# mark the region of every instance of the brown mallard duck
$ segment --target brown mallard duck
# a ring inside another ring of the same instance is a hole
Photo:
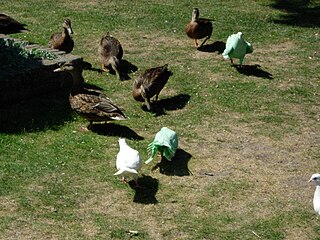
[[[188,37],[194,39],[195,45],[197,48],[199,45],[197,41],[199,39],[205,38],[205,39],[200,46],[200,47],[211,37],[213,29],[212,24],[213,19],[212,21],[211,19],[199,18],[199,10],[198,8],[194,8],[192,12],[192,18],[190,22],[186,25],[185,31]]]
[[[67,72],[72,75],[73,81],[73,86],[70,91],[69,100],[71,108],[77,113],[81,116],[87,119],[90,123],[88,128],[89,130],[94,122],[104,122],[112,120],[123,120],[127,119],[123,112],[112,102],[110,98],[100,91],[91,89],[87,89],[83,87],[84,79],[82,76],[82,70],[79,63],[74,62],[64,64],[62,67],[54,70],[54,72]]]
[[[155,97],[155,101],[159,100],[158,99],[158,96],[160,92],[163,88],[167,82],[169,78],[173,73],[172,72],[168,70],[168,63],[163,66],[148,69],[139,77],[133,82],[133,88],[132,95],[133,93],[133,98],[137,101],[145,102],[148,109],[149,110],[151,110],[150,101],[150,100],[154,95]]]
[[[63,23],[63,31],[61,32],[56,33],[52,34],[52,35],[49,41],[48,46],[53,49],[57,49],[61,51],[66,51],[64,52],[69,53],[73,50],[74,44],[74,42],[70,35],[71,34],[73,34],[73,29],[72,31],[71,23],[70,19],[66,18]]]
[[[0,14],[0,33],[5,34],[9,34],[23,32],[27,31],[29,30],[25,28],[26,24],[22,24],[16,20],[9,16],[4,14]]]
[[[98,49],[98,53],[102,68],[103,71],[107,71],[113,70],[116,74],[119,80],[122,80],[122,77],[120,69],[120,62],[122,58],[123,54],[123,49],[118,39],[117,39],[111,35],[110,35],[108,31],[101,39],[100,42]]]

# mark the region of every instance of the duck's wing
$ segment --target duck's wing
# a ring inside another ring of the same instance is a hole
[[[48,46],[51,47],[55,45],[60,41],[62,41],[62,37],[63,37],[61,32],[57,32],[57,33],[52,34],[49,41]]]
[[[98,97],[99,99],[96,105],[94,105],[95,108],[106,111],[107,112],[112,112],[120,110],[120,108],[115,105],[109,97],[108,97],[103,93],[101,93]]]
[[[139,153],[137,150],[133,149],[128,146],[128,148],[122,150],[117,154],[116,165],[116,166],[118,170],[127,168],[130,169],[137,171],[139,171],[141,167],[141,162]]]
[[[102,99],[100,96],[87,94],[77,94],[77,95],[70,97],[70,101],[71,107],[74,110],[79,114],[85,117],[94,121],[99,121],[115,120],[123,120],[127,119],[123,112],[119,108],[106,98]]]
[[[147,71],[144,75],[143,78],[144,80],[143,85],[145,89],[148,89],[152,87],[156,81],[157,81],[163,77],[166,72],[168,72],[167,68],[168,66],[168,64],[164,64],[166,65],[160,67],[152,68],[148,70]]]
[[[172,72],[167,69],[168,65],[166,64],[163,66],[159,67],[150,69],[146,74],[144,78],[144,81],[141,87],[142,95],[143,93],[144,97],[149,98],[153,97],[155,94],[159,94],[159,93],[163,88],[172,74]]]
[[[208,23],[208,22],[212,22],[215,20],[211,19],[203,18],[199,18],[195,21],[199,22]]]

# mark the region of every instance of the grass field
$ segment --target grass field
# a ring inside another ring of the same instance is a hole
[[[97,70],[100,66],[97,54],[98,43],[102,35],[108,31],[120,41],[124,49],[124,60],[139,70],[129,73],[130,81],[118,81],[115,75],[88,70],[82,72],[86,82],[99,87],[118,105],[124,108],[129,120],[95,125],[90,133],[80,130],[89,123],[70,110],[67,93],[63,91],[37,97],[0,109],[0,239],[229,239],[320,239],[319,218],[313,210],[312,201],[314,186],[307,182],[312,174],[319,171],[320,149],[320,80],[319,76],[320,42],[320,1],[290,1],[254,0],[197,1],[177,0],[140,1],[92,0],[47,1],[2,0],[1,11],[26,24],[31,31],[11,36],[46,46],[52,33],[60,30],[64,17],[70,17],[73,26],[75,46],[73,53],[81,56]],[[144,162],[148,157],[146,147],[163,125],[175,130],[179,137],[179,149],[173,162],[161,164],[159,169],[151,171],[157,160],[143,166],[139,180],[144,189],[133,189],[114,176],[119,137],[125,137],[129,145],[138,150]],[[158,66],[168,63],[173,75],[161,93],[157,113],[146,112],[141,103],[134,101],[131,94],[132,81],[147,68]],[[222,58],[221,52],[228,36],[242,30],[247,41],[252,43],[255,52],[246,56],[244,69],[235,68]],[[184,32],[184,27],[190,20],[192,7],[198,7],[202,17],[215,19],[213,35],[200,52]]]

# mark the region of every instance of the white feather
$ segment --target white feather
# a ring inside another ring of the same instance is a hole
[[[142,163],[140,157],[139,152],[136,150],[127,145],[125,139],[121,138],[119,140],[119,145],[120,149],[117,155],[116,162],[116,167],[118,171],[113,175],[122,175],[123,177],[127,177],[132,176],[136,180],[138,177],[138,172],[141,168]]]
[[[314,193],[313,202],[313,206],[316,213],[320,214],[320,174],[316,173],[317,174],[313,174],[310,179],[309,182],[313,181],[315,183],[316,187],[316,189]]]

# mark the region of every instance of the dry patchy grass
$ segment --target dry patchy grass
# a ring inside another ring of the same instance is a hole
[[[124,59],[134,64],[139,62],[138,71],[129,75],[134,78],[147,68],[166,63],[175,72],[160,95],[160,100],[186,92],[191,97],[183,108],[169,111],[159,117],[141,110],[141,103],[131,103],[131,81],[115,82],[114,76],[84,71],[87,82],[103,86],[117,103],[127,109],[130,121],[121,124],[136,132],[145,139],[138,141],[129,140],[130,144],[139,150],[145,161],[147,144],[163,124],[178,131],[180,139],[179,148],[190,155],[184,166],[190,171],[191,175],[178,176],[150,170],[157,160],[143,167],[140,180],[145,190],[132,189],[113,176],[115,156],[118,150],[117,138],[95,133],[82,133],[77,129],[86,123],[78,118],[64,127],[69,132],[73,131],[82,139],[74,138],[75,142],[89,139],[98,146],[90,146],[96,152],[74,166],[86,168],[79,173],[66,169],[66,176],[61,172],[42,175],[23,188],[25,204],[15,201],[15,196],[1,196],[0,201],[0,213],[9,222],[2,225],[2,238],[51,239],[71,238],[78,239],[222,239],[256,239],[253,231],[264,239],[317,239],[316,217],[313,213],[311,199],[315,188],[306,182],[318,166],[319,152],[319,109],[316,77],[301,73],[301,69],[317,69],[304,61],[306,56],[301,55],[299,41],[282,38],[278,45],[261,43],[254,45],[254,53],[245,58],[246,65],[260,64],[262,69],[273,74],[271,79],[238,73],[219,53],[198,51],[193,48],[193,42],[179,30],[170,29],[169,33],[158,30],[153,31],[129,30],[125,32],[121,30],[110,31],[124,46]],[[274,96],[279,98],[278,112],[272,113],[266,105],[247,112],[238,111],[218,103],[218,98],[214,93],[219,91],[219,85],[224,82],[245,83],[267,86],[272,96],[260,94],[256,98],[265,98],[264,105]],[[99,35],[108,29],[94,29],[93,34],[83,40],[80,33],[74,38],[81,43],[76,50],[95,66],[99,66],[96,56]],[[294,102],[287,101],[273,92],[291,90],[308,78],[314,87],[314,102],[305,100]],[[97,0],[84,3],[68,4],[68,8],[75,7],[74,11],[97,6]],[[52,196],[47,192],[52,188],[65,191]],[[53,139],[48,138],[39,150],[44,151]],[[212,44],[226,39],[216,39],[214,35],[207,43]],[[265,118],[279,116],[279,123]],[[129,230],[138,230],[138,236],[131,236]],[[39,209],[29,209],[28,202]]]

